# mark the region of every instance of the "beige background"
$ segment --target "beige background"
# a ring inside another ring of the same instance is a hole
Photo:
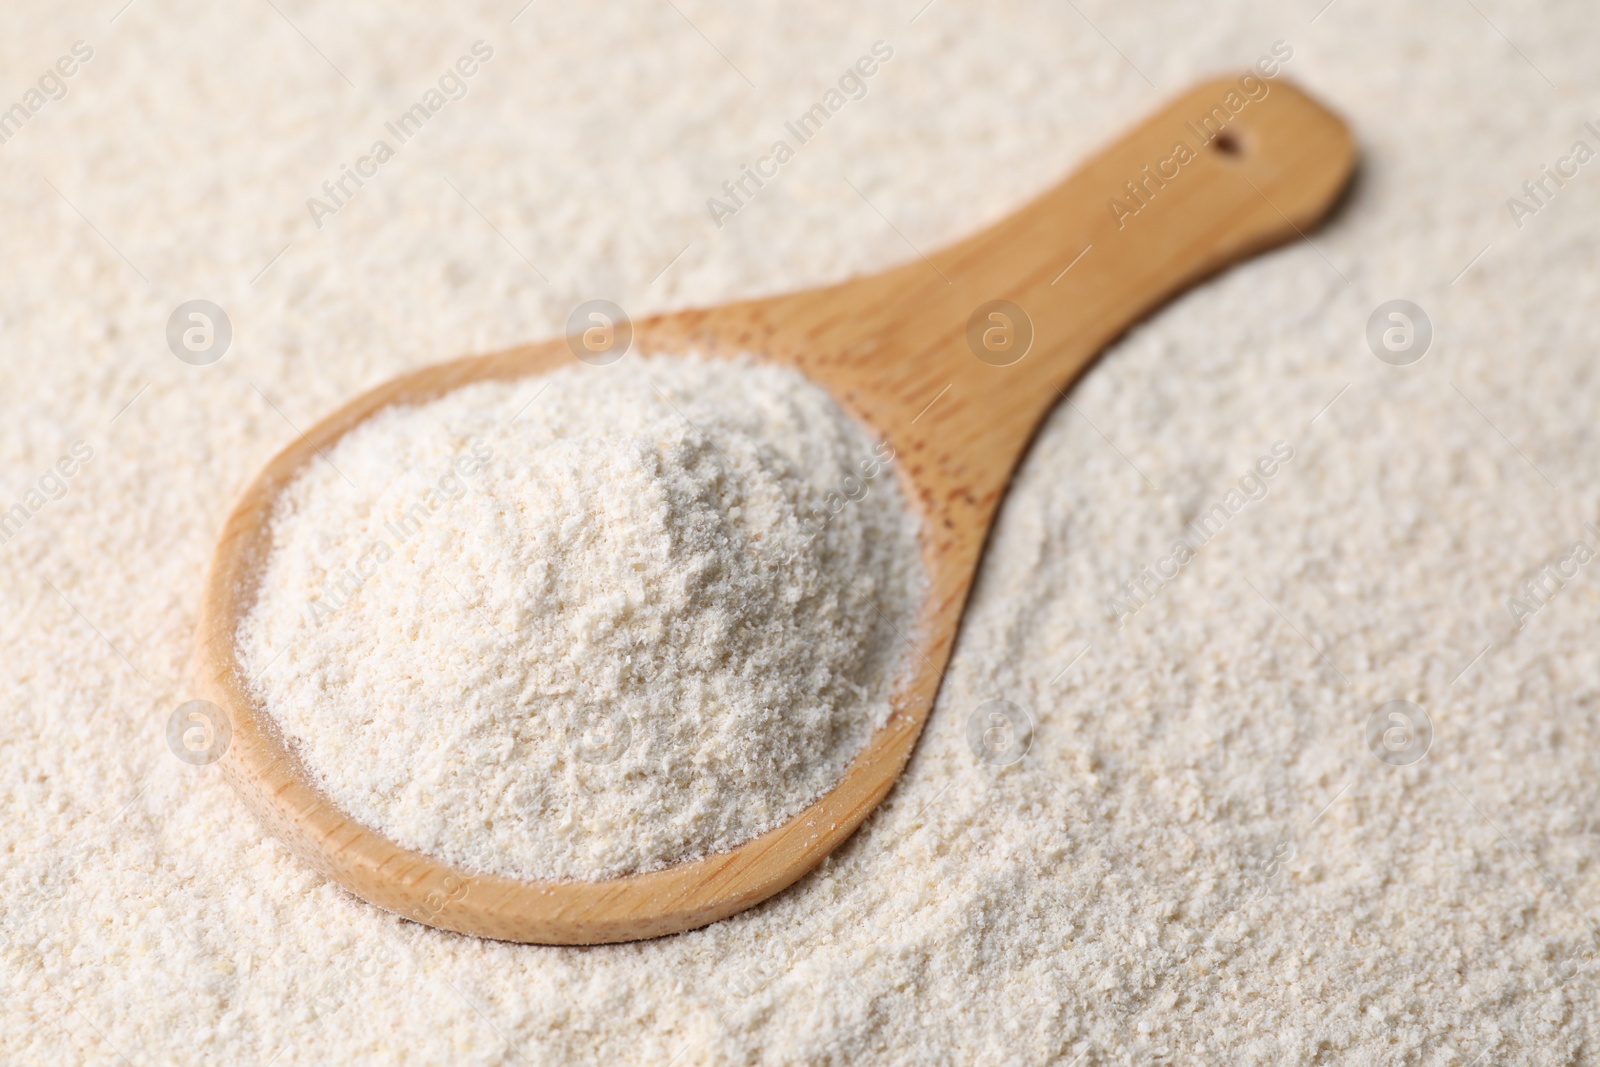
[[[0,107],[11,105],[79,38],[95,55],[0,153],[0,508],[11,506],[80,438],[95,456],[0,552],[1,1060],[18,1063],[864,1063],[1579,1063],[1600,1061],[1596,947],[1600,596],[1587,569],[1516,633],[1503,600],[1600,520],[1595,428],[1600,161],[1518,229],[1505,201],[1600,119],[1596,23],[1589,5],[1437,0],[1422,3],[1002,4],[611,5],[317,5],[287,0],[208,5],[137,1],[11,7],[0,42]],[[289,436],[356,391],[424,362],[555,333],[578,301],[605,295],[637,314],[827,281],[899,261],[999,218],[1190,79],[1251,62],[1281,39],[1295,51],[1285,70],[1351,119],[1365,154],[1358,187],[1325,231],[1194,291],[1119,344],[1051,418],[1007,503],[938,707],[902,784],[825,868],[770,904],[706,930],[652,943],[578,951],[486,943],[404,924],[342,894],[265,839],[212,769],[186,768],[166,749],[164,724],[181,701],[204,559],[233,495]],[[1265,499],[1243,513],[1124,628],[1105,615],[1105,600],[1280,438],[1296,450]],[[880,38],[896,56],[756,200],[719,230],[703,203]],[[495,50],[484,71],[320,231],[303,204],[480,37]],[[1422,703],[1437,729],[1431,752],[1407,769],[1374,760],[1361,735],[1371,710],[1395,697]],[[964,740],[968,715],[990,698],[1023,704],[1037,725],[1028,756],[1002,771],[975,761]],[[1430,354],[1407,369],[1380,364],[1362,338],[1372,308],[1395,297],[1422,304],[1437,331]],[[163,325],[177,303],[199,296],[228,309],[235,340],[220,363],[193,368],[166,350]]]

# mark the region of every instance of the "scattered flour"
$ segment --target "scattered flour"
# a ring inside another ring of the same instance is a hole
[[[916,523],[884,461],[890,452],[798,371],[767,365],[637,357],[617,367],[570,366],[543,378],[473,384],[425,405],[388,408],[345,435],[322,462],[312,461],[280,495],[260,597],[239,631],[243,668],[319,783],[344,810],[398,842],[472,868],[531,878],[600,878],[645,871],[731,847],[783,822],[829,788],[888,712],[922,594]]]
[[[1600,1049],[1600,585],[1587,567],[1513,637],[1505,600],[1600,520],[1599,176],[1585,170],[1518,230],[1505,201],[1598,121],[1592,2],[1466,4],[1181,2],[1154,7],[1033,2],[686,6],[630,5],[506,4],[135,4],[19,3],[0,44],[11,100],[77,39],[96,56],[0,153],[0,500],[15,501],[82,438],[95,455],[0,553],[0,1062],[11,1064],[893,1065],[1593,1065]],[[216,771],[175,761],[163,729],[182,700],[206,561],[235,495],[294,432],[362,389],[440,358],[557,334],[578,302],[605,295],[637,315],[813,286],[911,259],[1017,208],[1190,81],[1249,64],[1278,38],[1295,47],[1289,72],[1348,117],[1362,147],[1361,178],[1331,224],[1174,302],[1115,346],[1047,420],[1003,505],[939,698],[903,776],[877,813],[822,868],[755,910],[674,938],[580,950],[483,942],[395,919],[319,876],[260,827]],[[320,232],[306,221],[305,199],[479,37],[497,58]],[[896,58],[721,231],[706,222],[705,198],[880,37]],[[1294,461],[1121,630],[1104,604],[1280,438]],[[173,359],[161,333],[174,306],[199,295],[228,308],[236,347],[209,368]],[[1380,364],[1363,341],[1369,315],[1394,297],[1421,304],[1435,324],[1434,350],[1410,368]],[[1433,750],[1409,768],[1375,760],[1362,733],[1375,706],[1401,696],[1434,716]],[[1026,758],[1000,769],[973,758],[966,729],[975,708],[998,698],[1026,707],[1035,727]]]

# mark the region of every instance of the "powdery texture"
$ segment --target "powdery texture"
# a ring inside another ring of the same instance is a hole
[[[1600,593],[1591,564],[1513,636],[1503,599],[1600,519],[1599,162],[1591,162],[1518,230],[1505,202],[1600,121],[1591,2],[1435,4],[1317,3],[954,3],[689,6],[633,5],[513,5],[277,4],[357,86],[351,87],[267,4],[140,3],[116,18],[104,4],[24,6],[0,41],[13,95],[78,37],[95,33],[96,58],[1,151],[0,484],[12,500],[82,437],[95,457],[0,553],[0,930],[0,1062],[537,1064],[1452,1065],[1596,1063],[1600,1020],[1592,920],[1600,911]],[[912,259],[1015,209],[1190,82],[1251,64],[1281,38],[1295,47],[1285,71],[1348,119],[1363,150],[1359,182],[1332,223],[1177,300],[1117,344],[1046,421],[1003,507],[939,698],[902,779],[834,859],[769,903],[706,929],[645,943],[574,950],[491,943],[407,924],[347,896],[264,833],[216,772],[179,765],[162,734],[180,701],[205,564],[233,496],[294,433],[360,390],[417,365],[559,333],[580,301],[605,295],[636,316],[815,285]],[[478,80],[324,227],[313,231],[303,203],[480,36],[497,50]],[[1242,512],[1120,631],[1104,605],[1280,438],[1296,449],[1264,499]],[[881,37],[896,56],[720,231],[704,204]],[[226,304],[237,330],[231,354],[207,369],[179,364],[161,336],[172,307],[199,294]],[[1363,741],[1371,710],[1394,697],[1421,701],[1435,718],[1433,750],[1407,769],[1379,764]],[[1410,368],[1379,364],[1363,338],[1373,308],[1396,297],[1421,303],[1435,324],[1434,350]],[[993,698],[1026,706],[1036,727],[1027,757],[1001,771],[972,757],[966,721]],[[46,184],[46,176],[151,281],[148,285]]]
[[[573,365],[543,378],[474,384],[425,405],[388,408],[355,429],[284,489],[271,524],[273,545],[255,606],[239,630],[242,663],[259,699],[283,728],[317,782],[347,812],[401,844],[471,868],[524,877],[595,879],[650,870],[732,847],[784,822],[833,785],[873,731],[884,723],[922,595],[916,524],[878,444],[821,389],[788,367],[636,357],[606,368]]]

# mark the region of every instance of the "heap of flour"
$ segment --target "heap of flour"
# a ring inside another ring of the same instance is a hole
[[[878,444],[821,389],[788,368],[659,357],[608,368],[573,366],[540,379],[473,384],[425,405],[388,408],[351,432],[284,489],[271,524],[272,548],[257,602],[238,633],[240,656],[256,696],[280,725],[321,787],[349,814],[401,844],[467,867],[538,879],[595,879],[649,870],[737,845],[785,821],[829,788],[887,715],[922,589],[916,526]]]

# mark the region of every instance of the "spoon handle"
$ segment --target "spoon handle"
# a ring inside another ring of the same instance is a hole
[[[1065,386],[1108,343],[1172,296],[1226,266],[1279,244],[1302,238],[1336,202],[1354,167],[1355,148],[1344,122],[1296,87],[1251,74],[1205,82],[1178,97],[1103,151],[1065,181],[993,227],[935,255],[931,263],[949,278],[956,306],[1001,298],[1020,306],[1031,320],[1034,348],[1015,365],[1019,375],[1041,386]],[[994,363],[1016,353],[994,352]]]
[[[1298,240],[1335,204],[1355,166],[1356,150],[1344,121],[1288,82],[1250,74],[1205,82],[1180,95],[1092,158],[1069,178],[992,227],[933,255],[842,284],[719,309],[705,325],[709,335],[759,337],[852,404],[869,424],[885,429],[901,451],[932,450],[959,438],[965,473],[997,496],[1036,427],[1067,386],[1117,336],[1182,290],[1227,266],[1277,244]],[[944,395],[935,416],[918,418],[935,395]]]

